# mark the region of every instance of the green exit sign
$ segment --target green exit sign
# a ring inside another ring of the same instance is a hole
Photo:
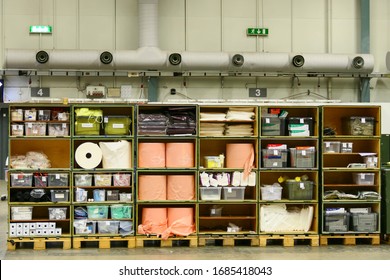
[[[52,26],[30,26],[30,33],[50,33],[48,34],[52,33]]]
[[[270,33],[269,32],[268,28],[247,28],[247,35],[252,36],[266,36]]]

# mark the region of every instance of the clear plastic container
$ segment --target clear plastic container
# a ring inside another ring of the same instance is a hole
[[[31,206],[21,206],[19,207],[11,207],[11,220],[32,220],[32,215],[33,207]]]
[[[33,109],[25,109],[24,112],[24,120],[27,121],[36,121],[37,119],[37,113],[36,109],[32,108]]]
[[[106,190],[106,197],[107,201],[118,201],[119,199],[119,190]]]
[[[49,121],[51,117],[51,110],[38,110],[38,120],[41,121]]]
[[[33,174],[31,173],[12,173],[10,176],[11,183],[11,187],[31,187],[33,182]]]
[[[324,141],[323,144],[323,153],[340,153],[340,149],[341,143],[340,141]]]
[[[105,201],[105,190],[103,189],[97,189],[93,190],[93,198],[95,202],[100,202]]]
[[[68,177],[69,177],[68,173],[49,173],[48,176],[48,186],[50,187],[57,186],[61,186],[61,187],[65,186],[69,186],[68,180],[69,181]]]
[[[116,186],[130,186],[131,184],[131,174],[123,173],[113,174],[113,185]]]
[[[279,186],[269,185],[264,185],[260,188],[261,190],[261,200],[269,200],[267,201],[281,200],[282,194],[282,190],[283,188]]]
[[[111,216],[112,219],[128,219],[132,218],[132,206],[130,205],[123,205],[117,204],[119,205],[112,205],[110,206]]]
[[[24,114],[23,109],[14,109],[12,110],[11,111],[11,121],[23,121],[24,119]]]
[[[54,202],[60,202],[69,201],[69,190],[54,190],[52,189],[50,190],[51,194],[51,201]]]
[[[359,116],[353,116],[345,120],[346,122],[346,135],[369,136],[374,135],[375,123],[375,118],[371,117]]]
[[[17,124],[13,124],[12,126],[11,124],[11,135],[14,136],[24,136],[24,125]]]
[[[354,184],[361,185],[374,185],[375,173],[354,173],[353,176],[353,180]]]
[[[88,218],[91,219],[104,219],[108,218],[108,206],[100,205],[88,205],[87,208]]]
[[[65,220],[67,215],[67,208],[60,208],[56,207],[58,208],[48,208],[49,215],[49,219],[52,220]]]
[[[128,202],[132,201],[132,194],[130,193],[119,193],[119,201],[124,202]]]
[[[101,234],[118,234],[119,230],[119,221],[98,221],[98,233]]]
[[[286,183],[286,187],[284,188],[286,192],[286,197],[291,200],[311,200],[313,197],[313,182],[311,181],[304,181],[298,182],[294,180],[287,180]]]
[[[97,186],[111,186],[112,184],[112,175],[110,174],[94,174],[94,185]]]
[[[69,124],[65,123],[49,123],[48,126],[48,135],[51,136],[69,136]]]
[[[201,200],[221,200],[221,197],[222,187],[200,187],[200,194]]]
[[[34,175],[34,186],[37,187],[47,187],[48,185],[48,175]]]
[[[77,187],[83,187],[92,186],[92,178],[93,178],[92,174],[75,174],[74,177],[74,185]]]
[[[244,200],[245,191],[246,187],[223,187],[223,199],[226,200]]]

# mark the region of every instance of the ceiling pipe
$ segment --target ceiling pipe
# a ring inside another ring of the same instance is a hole
[[[251,52],[237,53],[219,52],[172,52],[160,50],[158,46],[158,0],[138,0],[139,14],[139,48],[135,50],[28,50],[7,49],[5,55],[5,68],[10,69],[85,70],[115,70],[138,71],[171,71],[176,72],[205,71],[228,72],[274,72],[297,73],[372,73],[374,66],[374,57],[370,54],[306,54]]]

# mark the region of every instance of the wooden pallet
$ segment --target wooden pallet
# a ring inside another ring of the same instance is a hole
[[[212,234],[214,235],[205,235],[201,236],[201,234],[198,238],[198,245],[201,246],[212,245],[216,245],[220,244],[223,246],[236,246],[245,244],[251,246],[259,246],[259,240],[257,234],[256,236],[252,235],[216,235]]]
[[[333,234],[329,235],[321,235],[320,240],[321,247],[322,246],[326,246],[330,240],[334,240],[341,241],[343,245],[356,245],[358,240],[359,241],[367,241],[372,245],[379,245],[380,243],[380,234]]]
[[[383,234],[381,237],[381,243],[390,245],[390,235],[388,234]]]
[[[259,237],[260,247],[264,247],[268,245],[270,243],[275,240],[279,241],[284,247],[291,247],[295,246],[296,243],[300,242],[308,244],[314,247],[319,246],[319,235],[311,234],[312,235],[299,234],[283,235],[274,234],[270,235],[260,235]]]
[[[136,247],[175,247],[173,246],[181,247],[185,246],[190,247],[197,247],[198,243],[197,236],[190,236],[184,237],[178,236],[170,237],[164,241],[161,237],[157,236],[150,235],[146,235],[144,236],[136,236]]]
[[[75,249],[79,249],[82,247],[83,243],[87,243],[91,244],[96,243],[99,249],[109,249],[113,247],[114,243],[116,244],[121,243],[125,244],[124,246],[128,248],[135,248],[135,238],[134,236],[128,237],[117,236],[113,237],[101,237],[103,236],[93,237],[88,236],[84,237],[73,237],[73,248]]]
[[[71,238],[58,238],[52,237],[54,238],[44,237],[35,237],[33,238],[12,238],[7,240],[7,249],[10,250],[14,250],[17,248],[25,248],[27,247],[23,245],[31,246],[32,244],[32,249],[37,250],[43,250],[47,249],[48,245],[56,245],[62,243],[62,249],[66,250],[67,249],[71,249]]]

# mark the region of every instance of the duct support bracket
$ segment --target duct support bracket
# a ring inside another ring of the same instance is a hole
[[[157,77],[149,77],[148,80],[148,101],[151,102],[157,102],[158,100],[158,92],[159,78]]]

